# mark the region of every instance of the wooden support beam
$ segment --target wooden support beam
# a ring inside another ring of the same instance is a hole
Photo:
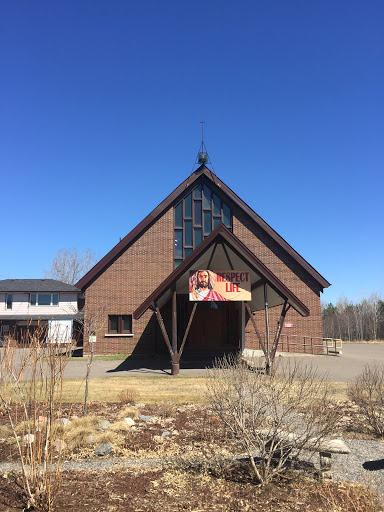
[[[176,289],[175,287],[173,291],[172,302],[172,351],[173,353],[177,353],[177,298]]]
[[[245,306],[248,312],[249,316],[251,320],[256,333],[257,334],[260,345],[261,346],[264,353],[265,357],[267,357],[267,353],[265,345],[262,339],[259,331],[257,327],[256,322],[251,311],[249,306],[247,302],[245,300]]]
[[[234,267],[230,258],[226,247],[224,243],[221,244],[222,246],[227,259],[230,266],[231,270],[234,270]]]
[[[167,334],[163,319],[160,311],[157,305],[155,303],[155,311],[159,325],[163,335],[163,337],[168,349],[171,356],[172,358],[173,353],[171,344],[169,340],[168,334]]]
[[[270,341],[269,326],[268,305],[268,286],[266,282],[264,284],[264,291],[265,313],[266,332],[267,342],[267,372],[270,377],[271,374],[271,368],[270,347]]]
[[[214,255],[217,247],[217,243],[216,241],[212,252],[208,262],[207,269],[208,271],[210,268],[210,266]]]
[[[285,300],[280,318],[278,322],[275,334],[275,336],[271,351],[271,357],[272,365],[274,360],[280,338],[281,333],[284,320],[287,313],[290,308],[290,306],[287,301],[288,300]]]
[[[188,323],[183,339],[182,344],[179,350],[179,356],[181,357],[186,341],[191,325],[193,319],[198,303],[199,302],[195,302],[195,303],[192,310]]]

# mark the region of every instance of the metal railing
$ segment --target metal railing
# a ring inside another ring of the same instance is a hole
[[[277,350],[279,351],[310,354],[342,355],[342,340],[340,339],[317,337],[305,336],[301,335],[281,334]],[[260,333],[263,340],[266,339],[265,333]]]

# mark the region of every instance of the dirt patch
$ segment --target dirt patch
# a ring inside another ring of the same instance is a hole
[[[335,483],[324,485],[305,479],[290,481],[283,479],[264,488],[257,487],[253,483],[237,479],[235,474],[230,478],[215,476],[205,473],[193,473],[164,470],[144,470],[137,468],[130,471],[119,469],[105,471],[77,473],[65,473],[56,503],[56,510],[91,510],[95,512],[132,512],[149,511],[158,512],[191,511],[234,511],[275,512],[302,511],[315,512],[357,510],[361,512],[369,512],[382,510],[371,493],[361,486]],[[20,511],[23,506],[23,492],[11,476],[0,480],[0,511]],[[354,508],[348,508],[353,501]]]

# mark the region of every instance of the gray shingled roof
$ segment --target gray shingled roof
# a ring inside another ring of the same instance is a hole
[[[71,319],[78,320],[84,318],[84,313],[80,312],[71,314],[61,314],[39,315],[40,314],[30,315],[26,314],[22,315],[0,315],[0,322],[5,323],[3,322],[22,320],[56,320]]]
[[[50,293],[59,292],[80,292],[80,290],[74,286],[63,282],[51,279],[7,279],[5,280],[0,280],[0,292],[52,292]]]

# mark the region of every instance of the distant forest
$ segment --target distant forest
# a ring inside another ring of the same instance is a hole
[[[345,341],[353,341],[384,340],[384,302],[379,294],[373,293],[368,299],[364,299],[357,303],[350,302],[347,298],[341,298],[335,305],[322,303],[323,333],[325,337],[336,338],[340,338]]]

